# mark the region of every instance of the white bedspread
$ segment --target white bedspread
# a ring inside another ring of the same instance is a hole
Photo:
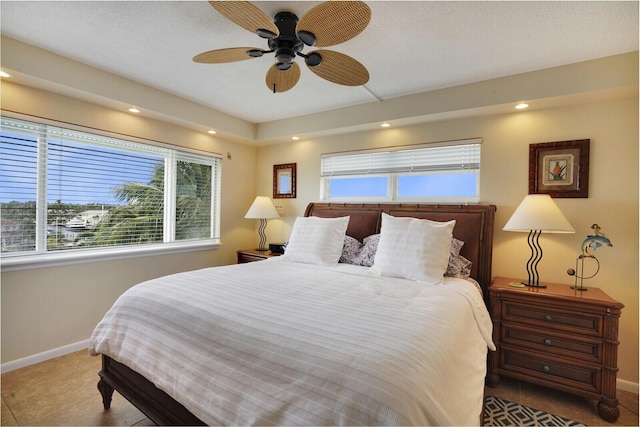
[[[142,283],[124,293],[97,326],[90,340],[90,354],[104,354],[136,370],[189,409],[196,416],[209,425],[478,425],[481,412],[487,348],[493,349],[490,318],[475,285],[460,279],[446,279],[442,285],[426,285],[405,280],[371,276],[366,268],[340,264],[336,267],[318,267],[272,260],[206,269],[172,275]]]

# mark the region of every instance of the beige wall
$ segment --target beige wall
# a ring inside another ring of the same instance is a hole
[[[231,142],[176,126],[58,95],[14,84],[2,82],[2,108],[8,110],[159,141],[222,154],[222,182],[221,245],[218,249],[177,254],[144,257],[115,261],[96,262],[55,267],[4,272],[0,273],[2,362],[11,361],[88,339],[95,325],[122,292],[140,281],[177,272],[236,262],[235,250],[254,245],[254,223],[243,218],[255,195],[255,180],[256,149],[250,146]]]
[[[592,223],[597,222],[611,239],[615,247],[601,249],[596,253],[602,265],[601,272],[587,286],[598,286],[625,304],[620,331],[619,378],[634,383],[638,381],[638,97],[585,101],[588,97],[580,97],[580,104],[508,114],[454,119],[405,127],[321,137],[293,143],[256,148],[223,140],[179,127],[42,91],[2,82],[2,108],[10,110],[215,152],[223,154],[222,246],[216,250],[1,273],[2,311],[2,363],[87,339],[95,325],[107,309],[122,292],[139,281],[175,272],[235,262],[235,249],[256,245],[255,224],[243,218],[255,195],[271,196],[273,164],[294,162],[298,164],[298,198],[277,200],[285,207],[283,219],[269,221],[267,232],[270,242],[286,240],[296,215],[302,215],[307,203],[317,200],[319,193],[319,155],[324,152],[477,137],[483,137],[481,187],[481,201],[498,205],[493,265],[493,275],[521,277],[529,252],[524,235],[500,231],[527,191],[528,144],[538,142],[591,138],[590,195],[588,199],[557,199],[558,204],[577,231],[576,235],[546,235],[541,238],[545,255],[539,269],[544,280],[571,283],[565,269],[573,266],[582,241]]]
[[[348,134],[258,148],[257,194],[271,195],[272,164],[296,162],[298,174],[297,199],[277,201],[284,206],[284,218],[270,221],[267,231],[269,241],[286,241],[296,216],[303,214],[305,206],[319,197],[320,153],[366,148],[478,137],[482,138],[481,202],[497,205],[495,241],[493,263],[493,275],[521,278],[526,273],[525,264],[530,255],[525,234],[501,231],[503,226],[528,191],[528,147],[531,143],[581,139],[591,139],[589,199],[556,199],[557,203],[576,230],[574,235],[543,235],[541,239],[544,255],[539,270],[543,280],[571,284],[573,279],[566,274],[567,268],[573,267],[582,242],[593,223],[598,223],[615,246],[599,249],[596,254],[601,264],[601,271],[594,279],[587,281],[587,286],[601,287],[612,297],[624,303],[620,327],[619,379],[638,384],[638,235],[638,96],[605,100],[557,108],[526,111],[508,114],[442,121],[402,128]]]

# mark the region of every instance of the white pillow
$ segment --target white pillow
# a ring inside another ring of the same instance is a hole
[[[381,235],[374,261],[373,269],[382,276],[397,277],[433,284],[441,282],[448,264],[453,229],[456,221],[439,222],[423,219],[400,217],[395,217],[382,213]]]
[[[295,221],[291,235],[284,254],[282,257],[285,261],[324,265],[337,263],[341,255],[345,236],[350,216],[335,218],[305,217],[298,217]]]

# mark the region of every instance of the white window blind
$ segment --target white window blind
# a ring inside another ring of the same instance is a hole
[[[212,180],[211,177],[218,177],[220,173],[220,162],[204,162],[201,156],[196,156],[186,153],[179,153],[177,157],[176,198],[175,214],[177,219],[175,236],[176,240],[184,240],[204,238],[210,235],[219,235],[219,215],[214,217],[210,208],[212,201],[217,199],[220,191],[219,180]]]
[[[219,202],[220,158],[79,131],[3,117],[0,123],[0,194],[2,230],[2,254],[10,256],[42,254],[55,251],[126,247],[205,239],[219,243]]]
[[[321,159],[321,176],[330,176],[393,173],[431,171],[477,170],[480,166],[480,139],[473,139],[440,143],[426,144],[408,147],[398,147],[350,152],[322,154]]]
[[[163,242],[164,164],[168,151],[151,147],[147,149],[120,141],[47,126],[47,250],[57,250],[74,247],[91,246],[113,246]]]
[[[347,152],[322,154],[321,159],[321,199],[341,201],[357,200],[366,201],[408,201],[458,203],[477,202],[479,198],[480,147],[481,138],[463,140]]]
[[[37,202],[39,197],[38,188],[38,142],[42,135],[40,126],[18,123],[11,126],[3,124],[0,134],[0,199],[2,203],[0,207],[0,235],[2,252],[20,249],[34,251],[36,242]]]

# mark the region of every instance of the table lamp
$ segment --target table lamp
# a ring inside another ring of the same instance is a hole
[[[278,218],[279,215],[269,197],[263,196],[257,196],[244,217],[248,219],[259,219],[260,223],[258,231],[260,238],[259,247],[255,250],[264,251],[268,250],[265,244],[266,242],[265,230],[267,223],[267,219]]]
[[[574,233],[576,232],[549,195],[545,194],[530,194],[525,197],[502,230],[509,231],[528,232],[528,243],[531,250],[531,256],[527,263],[528,281],[524,285],[532,287],[544,288],[546,285],[540,284],[537,267],[542,258],[543,252],[538,240],[541,233]]]

